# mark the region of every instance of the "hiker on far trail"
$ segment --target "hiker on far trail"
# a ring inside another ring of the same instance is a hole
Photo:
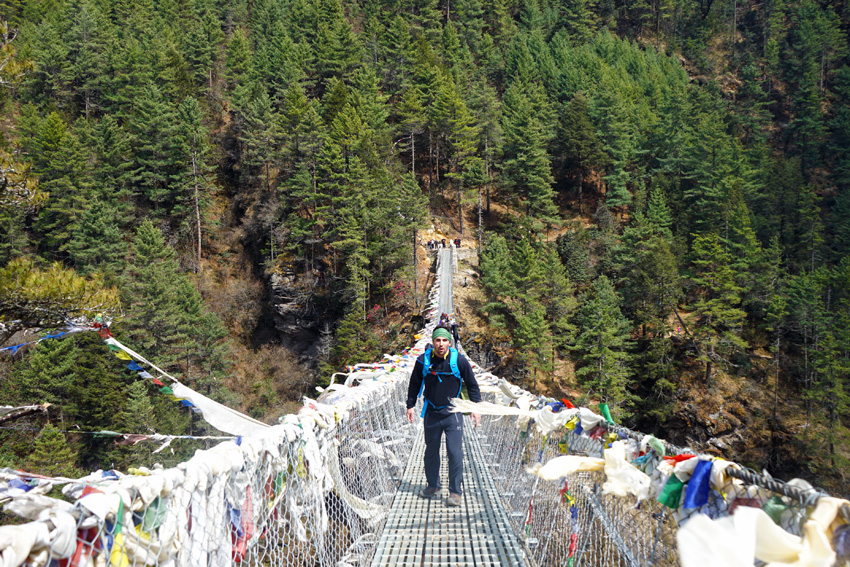
[[[479,387],[469,362],[451,346],[451,333],[445,326],[437,326],[432,333],[433,349],[428,349],[417,359],[410,377],[407,400],[407,420],[412,423],[414,418],[414,407],[420,393],[424,396],[423,408],[425,448],[424,465],[427,484],[418,494],[425,499],[436,498],[441,490],[440,469],[440,447],[445,433],[448,460],[448,485],[449,495],[445,505],[452,506],[462,506],[463,454],[463,414],[449,412],[450,399],[460,397],[462,388],[466,385],[470,401],[481,402]],[[480,414],[471,413],[473,427],[480,425]]]
[[[455,348],[458,345],[459,341],[458,325],[452,313],[449,316],[449,324],[448,326],[453,336]]]

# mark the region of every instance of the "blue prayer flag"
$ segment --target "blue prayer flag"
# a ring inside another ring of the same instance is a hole
[[[697,464],[693,473],[687,485],[685,497],[682,506],[685,509],[698,508],[708,503],[710,474],[712,466],[712,461],[706,460],[700,460]]]

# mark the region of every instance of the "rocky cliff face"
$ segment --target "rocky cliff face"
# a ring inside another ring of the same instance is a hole
[[[327,353],[325,352],[332,330],[332,319],[320,306],[315,292],[318,282],[312,278],[306,279],[293,273],[274,273],[270,279],[272,308],[274,312],[274,324],[282,345],[298,356],[299,362],[314,368]]]

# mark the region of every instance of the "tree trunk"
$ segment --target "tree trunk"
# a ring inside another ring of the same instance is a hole
[[[413,273],[414,293],[414,300],[415,306],[418,310],[419,305],[418,296],[418,277],[417,238],[417,231],[414,226],[413,233],[413,265],[414,269]]]
[[[428,132],[429,142],[428,146],[429,154],[429,167],[428,165],[429,177],[428,185],[429,191],[429,197],[433,197],[433,190],[434,168],[433,143],[433,134],[431,128]]]
[[[705,383],[707,388],[710,384],[711,372],[712,364],[710,360],[706,361],[705,374],[704,379],[705,377]]]
[[[779,372],[779,360],[780,338],[777,331],[776,343],[775,341],[774,366],[775,373],[774,396],[773,419],[774,423],[776,419],[778,401],[778,394]]]
[[[481,194],[481,187],[479,184],[478,189],[478,239],[478,243],[477,247],[479,258],[481,254],[481,247],[483,235],[483,216]]]
[[[193,151],[192,158],[192,162],[194,185],[194,208],[196,223],[197,249],[197,261],[196,274],[200,271],[202,245],[201,230],[201,225],[199,209],[199,192],[196,154]]]
[[[459,230],[462,239],[464,236],[464,232],[462,200],[462,184],[460,178],[458,178],[456,184],[457,182],[457,188],[459,216]]]
[[[415,174],[415,140],[414,133],[415,132],[411,131],[411,173]]]
[[[579,210],[580,215],[584,214],[583,213],[583,170],[579,170],[578,188]]]

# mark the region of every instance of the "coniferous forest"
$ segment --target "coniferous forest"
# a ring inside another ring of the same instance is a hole
[[[633,0],[0,0],[0,348],[27,342],[77,321],[109,320],[112,334],[196,390],[269,422],[344,366],[403,349],[421,324],[424,289],[413,268],[426,249],[415,245],[435,222],[478,248],[481,329],[463,329],[483,344],[503,345],[502,368],[515,379],[586,404],[608,402],[618,422],[684,442],[688,428],[702,427],[718,452],[754,467],[807,478],[846,496],[850,460],[850,6],[821,1]],[[96,334],[82,333],[0,353],[0,405],[51,403],[48,412],[1,425],[0,464],[53,474],[183,460],[200,445],[187,440],[156,456],[146,444],[119,446],[97,432],[215,435],[205,423],[116,360]]]

